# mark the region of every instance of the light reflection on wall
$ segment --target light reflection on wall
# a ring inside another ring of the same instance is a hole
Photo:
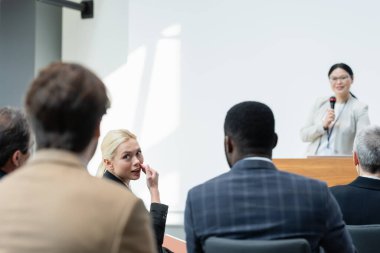
[[[180,87],[180,41],[173,36],[178,36],[180,32],[180,25],[175,25],[164,29],[162,34],[165,38],[159,40],[156,47],[150,87],[147,102],[146,112],[141,133],[141,140],[144,144],[146,149],[155,145],[176,130],[179,125]]]
[[[111,99],[111,107],[108,112],[103,121],[102,128],[102,133],[106,133],[108,130],[115,129],[116,126],[121,127],[130,127],[138,112],[137,107],[138,98],[141,91],[140,87],[145,61],[146,53],[146,49],[142,46],[129,55],[127,63],[105,78],[104,82],[106,83]]]

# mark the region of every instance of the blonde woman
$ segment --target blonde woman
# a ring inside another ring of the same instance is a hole
[[[168,206],[160,203],[160,196],[158,186],[158,180],[159,176],[157,172],[148,165],[144,165],[144,160],[140,146],[135,135],[127,130],[119,129],[121,130],[112,130],[106,134],[101,145],[102,161],[99,167],[99,171],[103,172],[103,178],[111,180],[122,185],[130,190],[130,181],[139,179],[142,172],[146,174],[146,178],[147,186],[150,192],[151,198],[150,214],[152,218],[155,235],[156,236],[158,252],[166,252],[162,248],[163,239],[165,231],[166,218],[168,210]]]

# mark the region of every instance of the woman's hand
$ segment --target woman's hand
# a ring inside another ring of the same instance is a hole
[[[323,123],[323,127],[326,131],[328,129],[331,124],[335,119],[335,112],[332,108],[328,109],[324,120]]]
[[[142,171],[146,174],[146,178],[147,186],[150,192],[151,198],[151,202],[154,203],[160,203],[160,198],[158,186],[158,180],[159,176],[158,172],[153,169],[148,165],[141,164]]]

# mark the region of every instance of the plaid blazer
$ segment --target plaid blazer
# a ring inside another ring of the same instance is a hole
[[[248,158],[238,161],[229,172],[225,173],[191,189],[188,193],[185,211],[185,228],[188,253],[203,252],[203,246],[206,239],[211,236],[224,237],[238,239],[265,239],[263,240],[294,238],[305,238],[309,243],[313,252],[319,252],[319,246],[323,247],[326,253],[356,252],[342,219],[342,215],[338,205],[324,182],[277,170],[272,162]]]

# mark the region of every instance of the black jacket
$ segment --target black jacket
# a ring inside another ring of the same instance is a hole
[[[354,181],[347,185],[334,186],[331,189],[332,194],[334,195],[339,204],[343,214],[343,218],[347,225],[353,225],[380,224],[380,217],[379,213],[380,207],[380,180],[370,178],[362,177],[357,177]]]
[[[160,253],[163,252],[162,247],[165,232],[165,228],[168,209],[168,206],[163,204],[157,203],[151,203],[150,210],[150,214],[152,219],[154,232],[156,239],[158,252]],[[106,171],[103,175],[103,177],[118,183],[121,184],[128,189],[128,187],[117,177],[111,173],[107,170]]]

